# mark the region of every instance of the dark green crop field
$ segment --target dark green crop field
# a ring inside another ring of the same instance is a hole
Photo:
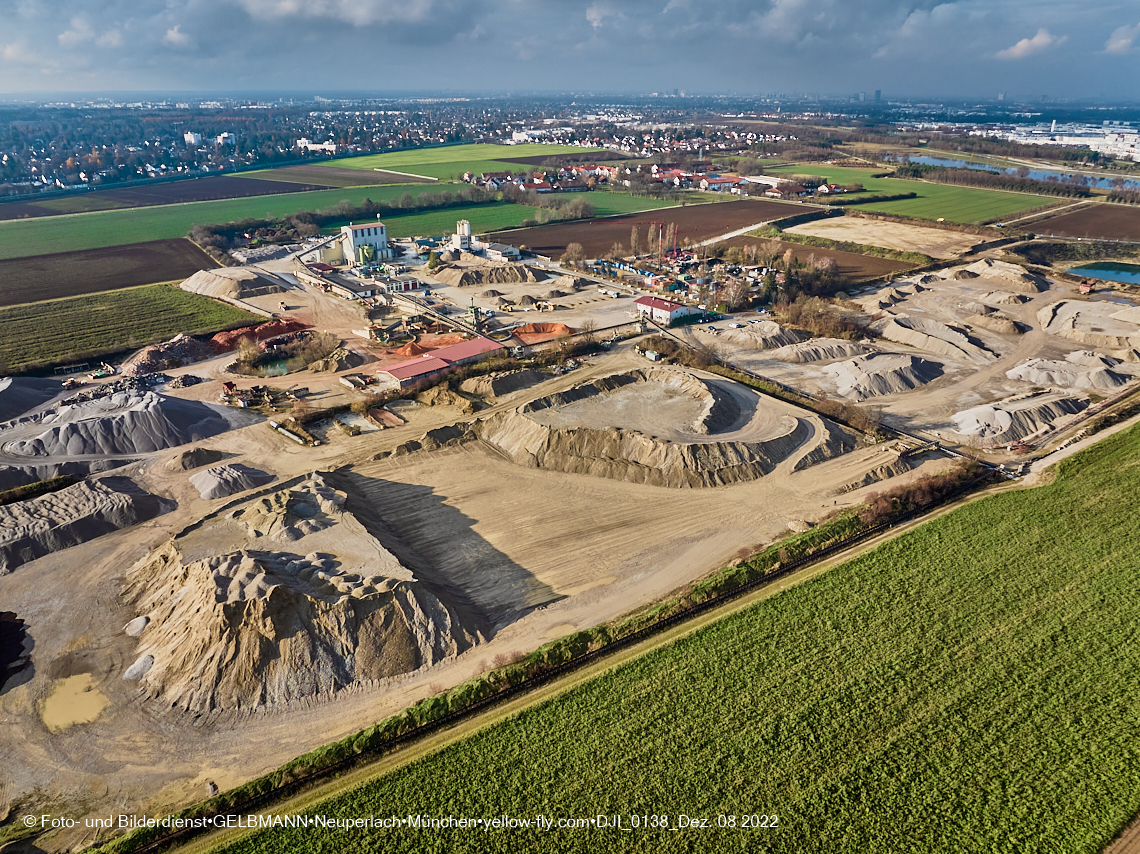
[[[923,852],[1098,852],[1140,808],[1140,571],[1134,498],[1140,489],[1140,430],[1132,428],[1064,462],[1052,484],[994,495],[944,515],[853,560],[385,776],[312,807],[311,814],[343,818],[406,816],[584,820],[600,815],[665,816],[668,828],[583,828],[567,829],[274,829],[228,845],[225,852],[456,851],[482,852],[621,851]],[[745,816],[778,816],[777,827],[741,828]],[[679,815],[710,819],[710,828],[677,830]]]

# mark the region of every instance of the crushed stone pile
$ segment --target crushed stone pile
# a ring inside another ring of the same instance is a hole
[[[875,353],[824,367],[823,371],[835,377],[840,395],[858,400],[908,391],[935,380],[942,375],[943,369],[940,364],[911,355],[883,353]]]
[[[1007,377],[1040,386],[1105,390],[1113,390],[1132,382],[1135,378],[1126,374],[1112,370],[1106,367],[1096,367],[1078,364],[1068,361],[1056,361],[1041,359],[1031,359],[1005,372]]]
[[[2,377],[0,381],[0,422],[8,421],[42,405],[62,392],[62,384],[57,380],[26,377]]]
[[[981,341],[970,335],[967,328],[948,325],[935,320],[914,318],[902,314],[888,316],[874,322],[871,328],[885,339],[910,346],[933,354],[953,358],[964,358],[977,364],[984,365],[997,360],[998,356]]]
[[[994,292],[988,292],[981,297],[982,302],[991,303],[997,305],[1018,305],[1026,302],[1031,298],[1023,294],[992,291]]]
[[[169,381],[166,385],[166,389],[176,390],[192,386],[206,381],[205,378],[190,374],[183,374]]]
[[[460,256],[460,253],[449,249],[439,253],[439,261],[442,263],[451,263],[459,260]]]
[[[773,351],[771,355],[782,361],[792,363],[807,363],[845,359],[873,352],[874,348],[864,343],[832,338],[817,338],[779,348]]]
[[[1122,364],[1122,360],[1091,350],[1069,352],[1065,357],[1065,360],[1076,365],[1080,365],[1092,368],[1112,368]]]
[[[199,492],[202,498],[209,500],[222,498],[264,485],[274,480],[276,476],[238,463],[211,468],[190,476],[189,481]]]
[[[170,706],[202,714],[214,710],[277,706],[408,673],[453,657],[483,640],[478,619],[452,604],[405,566],[346,506],[348,494],[317,473],[293,489],[285,489],[261,514],[266,522],[274,515],[310,514],[311,534],[295,530],[294,546],[283,548],[276,534],[284,529],[267,524],[267,533],[244,547],[227,546],[200,559],[186,560],[177,537],[156,550],[130,570],[122,595],[140,617],[130,622],[137,644],[134,663],[125,668],[124,678],[137,683],[141,694]]]
[[[548,378],[548,375],[535,370],[527,369],[493,373],[478,377],[474,377],[464,380],[460,386],[461,391],[468,393],[485,397],[506,395],[534,385]]]
[[[229,428],[228,422],[219,412],[205,404],[145,392],[141,394],[125,393],[69,406],[59,406],[38,420],[44,431],[32,438],[13,441],[4,446],[8,453],[29,456],[105,456],[147,453],[184,444],[221,433]]]
[[[994,404],[976,407],[956,413],[953,417],[956,432],[966,437],[970,444],[980,447],[996,447],[1024,439],[1068,423],[1088,406],[1088,400],[1057,394],[1032,394],[1008,399]]]
[[[364,362],[364,358],[359,354],[346,348],[341,347],[336,349],[324,358],[313,362],[309,366],[309,370],[315,372],[338,372],[360,366]]]
[[[197,447],[182,451],[165,463],[167,469],[171,471],[186,471],[215,463],[225,459],[227,454],[219,450],[201,447]]]
[[[836,491],[840,494],[851,492],[861,488],[905,473],[911,470],[910,463],[896,454],[892,454],[888,462],[879,464],[866,472],[862,477],[844,484]]]
[[[1048,290],[1048,281],[1042,277],[1031,273],[1018,265],[993,259],[985,258],[973,263],[954,274],[954,278],[983,278],[994,283],[998,288],[1016,293],[1034,295]]]
[[[547,277],[544,272],[534,270],[524,264],[504,263],[473,266],[452,266],[442,267],[433,272],[433,276],[439,281],[450,286],[463,287],[496,284],[514,284],[545,281]]]
[[[246,299],[252,297],[284,292],[285,288],[270,281],[249,268],[220,268],[209,270],[199,271],[180,284],[181,289],[187,291],[209,297],[229,299]]]
[[[537,305],[538,300],[528,294],[525,294],[518,299],[518,305],[526,307]]]
[[[801,339],[800,335],[774,321],[763,321],[757,324],[750,324],[740,329],[727,329],[722,333],[735,342],[758,349],[766,349],[779,348],[798,343]]]
[[[226,353],[236,348],[238,340],[242,338],[251,338],[257,341],[261,341],[281,335],[292,334],[308,328],[305,324],[293,319],[277,319],[255,326],[226,331],[215,334],[211,339],[211,344],[216,354]]]
[[[25,563],[157,516],[171,508],[169,503],[144,491],[127,477],[108,476],[99,480],[83,482],[40,497],[0,507],[0,575],[10,572]]]
[[[209,344],[184,334],[179,334],[168,341],[142,348],[123,363],[121,370],[122,376],[134,376],[164,371],[212,358],[216,355],[213,347]]]

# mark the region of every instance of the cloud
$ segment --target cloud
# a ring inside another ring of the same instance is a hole
[[[162,41],[167,44],[176,47],[189,47],[192,43],[192,39],[188,34],[181,32],[181,24],[168,29],[163,37]]]
[[[122,46],[123,41],[121,32],[115,28],[107,31],[96,39],[96,44],[101,47],[108,48],[117,48]]]
[[[239,0],[239,4],[253,19],[268,20],[295,17],[337,19],[361,28],[375,24],[406,23],[417,23],[431,20],[438,6],[435,0]]]
[[[84,19],[77,17],[71,20],[71,28],[58,35],[58,42],[62,48],[73,48],[87,41],[90,41],[94,37],[94,33],[90,26]]]
[[[1105,44],[1104,52],[1110,54],[1126,54],[1132,51],[1135,39],[1140,35],[1140,24],[1133,26],[1122,26],[1116,29]]]
[[[585,14],[587,21],[591,24],[594,29],[600,29],[606,17],[615,17],[619,14],[607,3],[594,2],[586,9]]]
[[[28,55],[25,47],[23,43],[11,43],[3,46],[2,56],[5,61],[12,62],[18,62],[27,59]]]
[[[1044,28],[1040,28],[1032,38],[1023,38],[1011,47],[997,52],[995,56],[1000,59],[1020,59],[1033,55],[1053,46],[1058,46],[1067,40],[1067,35],[1057,38],[1053,36]]]

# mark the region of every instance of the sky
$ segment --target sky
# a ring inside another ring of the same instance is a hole
[[[632,94],[653,92],[844,95],[881,89],[884,97],[988,98],[1004,91],[1009,99],[1067,98],[1136,101],[1140,76],[1140,4],[1133,0],[962,0],[955,2],[880,0],[340,0],[94,0],[64,6],[56,0],[0,0],[0,96],[50,92],[195,91],[364,92],[405,91],[567,91]]]

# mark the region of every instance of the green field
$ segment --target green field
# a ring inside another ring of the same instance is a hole
[[[242,324],[260,322],[262,318],[217,301],[181,290],[173,284],[156,284],[0,309],[0,360],[14,371],[27,364],[59,362],[78,354],[109,353],[170,338],[179,333],[203,334]]]
[[[521,221],[536,217],[537,209],[529,206],[507,203],[461,206],[419,213],[391,214],[382,217],[390,238],[401,238],[421,236],[436,236],[454,233],[457,221],[465,219],[470,222],[474,233],[481,233],[516,227]],[[322,230],[328,233],[337,232],[340,224],[333,224]]]
[[[935,519],[840,566],[382,777],[312,806],[310,813],[342,818],[408,816],[589,818],[599,815],[665,815],[674,827],[680,814],[711,819],[712,828],[699,830],[554,830],[275,829],[229,844],[226,852],[399,851],[542,852],[557,851],[965,852],[1098,852],[1140,808],[1140,636],[1140,557],[1135,548],[1135,496],[1140,487],[1140,428],[1133,427],[1062,463],[1053,484],[993,495]],[[778,815],[778,829],[717,829],[717,815]]]
[[[381,169],[443,179],[456,178],[466,171],[478,173],[504,171],[515,168],[539,169],[537,165],[520,164],[512,161],[514,157],[553,156],[570,153],[581,154],[589,150],[580,147],[534,144],[504,145],[482,144],[469,144],[421,149],[414,149],[324,161],[322,165],[361,170]],[[599,156],[613,156],[607,152],[598,149]]]
[[[852,210],[865,210],[935,220],[940,218],[959,223],[978,223],[992,219],[1006,217],[1021,211],[1040,207],[1055,200],[1055,198],[900,179],[871,177],[881,171],[819,165],[803,164],[764,170],[772,174],[799,174],[824,176],[831,183],[848,184],[856,182],[862,183],[869,194],[892,194],[917,192],[917,198],[853,206]]]
[[[0,222],[0,258],[11,258],[120,245],[185,236],[193,225],[219,223],[249,218],[280,217],[301,211],[328,208],[343,200],[358,204],[366,198],[375,200],[398,198],[406,191],[416,196],[419,191],[436,192],[436,184],[432,188],[389,185],[316,191],[217,201],[211,201]]]

